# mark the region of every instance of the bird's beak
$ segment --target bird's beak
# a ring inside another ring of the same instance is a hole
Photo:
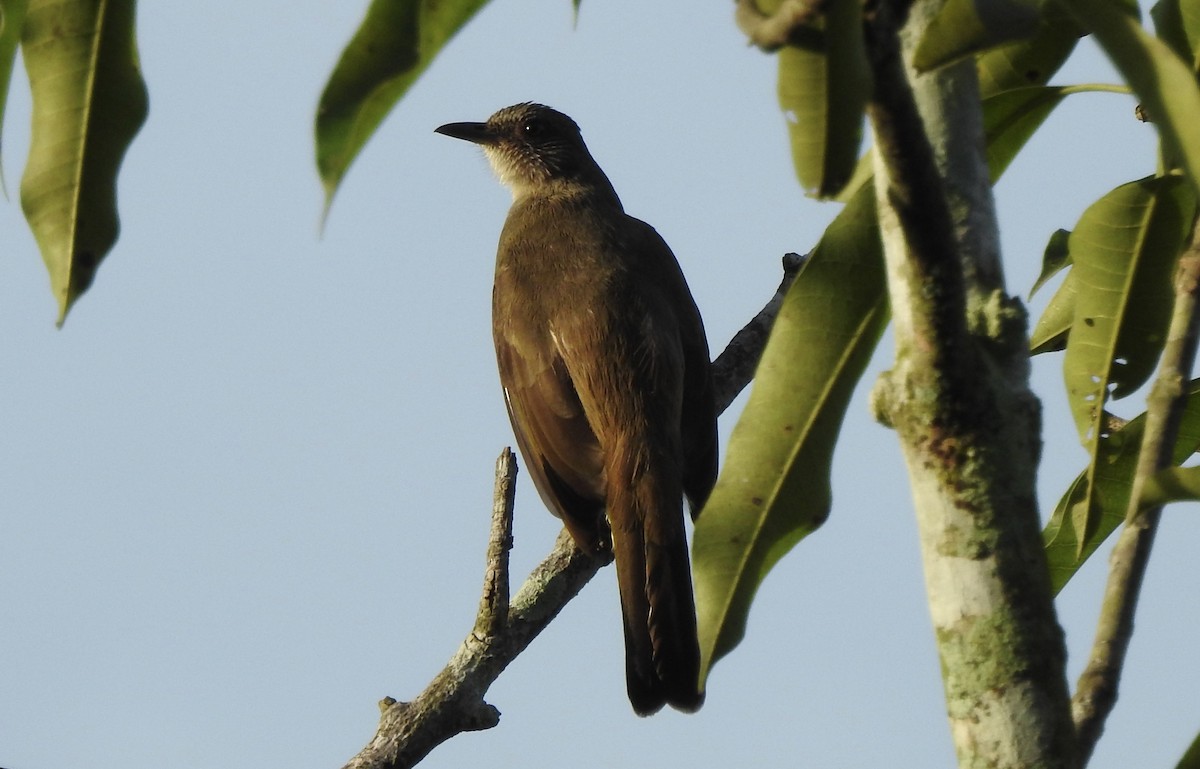
[[[494,140],[494,135],[485,123],[475,122],[459,122],[446,124],[434,129],[437,133],[479,144],[491,144]]]

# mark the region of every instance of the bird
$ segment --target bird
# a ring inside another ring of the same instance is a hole
[[[544,504],[560,519],[580,550],[615,562],[624,629],[627,692],[634,712],[643,717],[668,705],[685,713],[700,709],[705,697],[699,681],[700,656],[683,505],[685,495],[694,521],[715,485],[718,463],[718,442],[709,350],[701,316],[675,256],[652,226],[626,213],[616,191],[587,148],[578,125],[567,115],[541,104],[526,102],[499,109],[484,122],[448,123],[435,132],[480,145],[500,181],[511,190],[513,201],[498,241],[493,292],[493,332],[500,381],[519,451]]]

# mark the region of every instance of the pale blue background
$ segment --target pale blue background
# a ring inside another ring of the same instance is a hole
[[[479,119],[516,100],[542,100],[573,115],[632,213],[655,224],[679,256],[718,350],[776,288],[781,254],[811,249],[837,208],[805,199],[795,182],[774,92],[775,60],[747,46],[732,22],[733,3],[585,2],[575,29],[569,1],[495,2],[464,30],[383,126],[349,174],[319,240],[320,187],[313,168],[311,123],[318,93],[367,3],[306,0],[142,4],[138,30],[152,111],[121,172],[122,239],[60,332],[45,273],[19,211],[16,192],[28,140],[28,93],[19,71],[3,139],[10,201],[0,211],[0,762],[9,769],[163,769],[340,766],[372,736],[380,697],[412,698],[442,666],[470,628],[480,589],[495,455],[512,440],[496,382],[488,316],[493,249],[509,201],[476,149],[431,132],[441,122]],[[864,395],[892,353],[886,340],[851,406],[835,465],[833,516],[763,584],[743,645],[716,667],[702,713],[636,719],[625,700],[618,607],[611,570],[605,570],[494,686],[488,699],[503,712],[500,728],[456,738],[426,759],[429,767],[949,767],[954,764],[923,590],[908,484],[893,434],[870,420]],[[1151,568],[1120,701],[1093,767],[1171,767],[1200,727],[1200,607],[1194,558],[1200,539],[1194,507],[1169,509]],[[1131,97],[1072,96],[998,186],[1010,289],[1025,295],[1038,271],[1044,241],[1112,186],[1154,171],[1154,129],[1133,120]],[[1041,480],[1046,511],[1086,459],[1064,407],[1057,356],[1038,362],[1035,383],[1046,404],[1046,454]],[[1087,655],[1105,564],[1098,557],[1058,601],[1070,641],[1072,682]],[[547,551],[558,527],[524,480],[518,492],[514,570],[519,578]],[[1058,82],[1114,80],[1104,60],[1086,43]]]

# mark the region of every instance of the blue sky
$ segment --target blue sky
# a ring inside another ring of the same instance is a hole
[[[321,189],[312,164],[311,122],[319,91],[366,3],[220,1],[200,4],[143,3],[138,32],[152,110],[121,171],[122,238],[62,330],[15,196],[28,140],[28,93],[18,72],[3,138],[9,201],[0,207],[0,485],[0,764],[10,769],[340,766],[372,736],[380,697],[415,697],[469,631],[481,583],[495,455],[512,440],[496,380],[489,319],[493,249],[509,203],[477,149],[431,132],[441,122],[481,119],[510,102],[538,99],[574,116],[631,213],[654,224],[681,260],[717,351],[775,290],[783,252],[810,250],[837,209],[804,198],[794,178],[774,91],[775,60],[745,45],[732,20],[732,4],[584,2],[576,27],[566,0],[492,4],[458,36],[384,125],[348,174],[320,238]],[[702,712],[637,719],[625,699],[616,580],[605,570],[493,687],[488,700],[503,712],[498,729],[461,736],[433,752],[424,765],[571,766],[950,767],[953,763],[906,479],[894,434],[871,421],[865,395],[892,353],[886,339],[849,411],[834,470],[834,509],[827,525],[795,549],[762,586],[743,645],[716,667]],[[1191,506],[1168,509],[1149,576],[1121,697],[1092,767],[1172,766],[1198,729],[1200,611],[1193,558],[1200,526]],[[1010,291],[1027,294],[1048,236],[1111,187],[1154,171],[1153,129],[1133,120],[1131,97],[1073,95],[1007,173],[997,191]],[[1085,460],[1064,403],[1057,356],[1036,362],[1034,386],[1046,405],[1042,508],[1048,511]],[[1058,600],[1070,647],[1072,684],[1086,657],[1105,571],[1098,556]],[[525,479],[518,488],[514,574],[518,579],[547,552],[558,528]],[[1114,81],[1106,62],[1086,43],[1057,82]]]

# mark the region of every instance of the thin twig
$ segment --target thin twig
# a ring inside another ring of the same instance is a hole
[[[788,252],[782,259],[784,276],[777,290],[761,311],[736,334],[722,352],[713,362],[714,396],[718,413],[722,413],[748,384],[753,377],[775,319],[779,312],[786,294],[809,257]]]
[[[1186,400],[1186,384],[1194,366],[1200,327],[1200,235],[1194,223],[1192,242],[1180,260],[1175,283],[1175,303],[1159,373],[1148,400],[1144,435],[1123,529],[1112,551],[1104,601],[1088,664],[1079,679],[1071,705],[1077,733],[1080,766],[1085,765],[1103,731],[1106,719],[1116,703],[1122,666],[1132,634],[1137,603],[1161,513],[1161,505],[1142,509],[1140,500],[1145,483],[1159,471],[1170,466]]]
[[[491,728],[499,723],[499,711],[483,700],[488,688],[596,573],[612,559],[597,559],[578,550],[565,530],[560,533],[550,554],[534,569],[509,603],[508,553],[511,548],[516,462],[511,449],[504,449],[497,462],[492,523],[483,593],[473,628],[451,660],[415,700],[404,703],[389,697],[380,702],[381,718],[374,738],[342,769],[406,769],[415,765],[438,745],[460,733]],[[771,300],[734,338],[713,365],[714,386],[724,399],[717,407],[722,412],[752,376],[785,293],[799,272],[805,258],[790,254],[784,257],[785,278]]]
[[[505,448],[497,459],[494,493],[492,523],[487,552],[487,567],[483,592],[474,630],[477,635],[484,637],[496,636],[507,623],[509,611],[509,553],[512,547],[512,528],[517,467],[511,448]]]

